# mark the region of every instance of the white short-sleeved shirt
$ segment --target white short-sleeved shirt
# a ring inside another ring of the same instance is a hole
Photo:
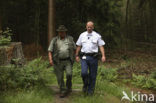
[[[81,46],[82,46],[81,51],[81,52],[88,53],[97,53],[98,51],[98,46],[102,46],[106,44],[105,43],[101,38],[101,35],[94,31],[91,32],[93,33],[88,33],[87,31],[82,33],[81,33],[76,43],[76,45]]]

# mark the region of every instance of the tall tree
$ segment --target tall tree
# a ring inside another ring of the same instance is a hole
[[[35,5],[36,3],[36,7],[35,10],[36,8],[35,13],[35,21],[34,19],[35,23],[34,22],[35,26],[34,24],[35,31],[36,43],[38,46],[40,39],[39,41],[40,37],[40,27],[39,29],[40,25],[40,14],[41,16],[40,11],[40,5],[41,3],[37,0],[36,0]]]
[[[51,40],[55,35],[55,20],[54,22],[55,16],[55,12],[54,14],[55,10],[53,9],[55,9],[54,5],[55,7],[54,2],[55,4],[54,0],[49,0],[49,5],[48,18],[48,44],[49,44]]]
[[[2,29],[2,25],[1,18],[1,14],[0,16],[0,32]]]
[[[1,2],[0,7],[0,32],[2,29],[2,7],[3,9],[2,5],[3,7],[3,2]]]
[[[129,7],[129,0],[127,0],[126,11],[126,20],[125,18],[126,25],[128,22],[128,13],[129,9],[128,11]]]

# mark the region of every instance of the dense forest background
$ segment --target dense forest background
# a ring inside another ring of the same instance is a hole
[[[134,49],[139,47],[143,47],[147,49],[150,48],[154,49],[156,41],[156,0],[75,0],[52,0],[54,4],[52,5],[54,10],[53,9],[54,27],[52,28],[57,28],[59,24],[64,24],[68,29],[68,34],[73,35],[75,42],[79,36],[81,32],[85,31],[85,25],[88,20],[92,20],[95,24],[95,30],[101,34],[106,43],[106,48],[112,49],[114,48],[118,48],[126,50],[129,49]],[[14,1],[7,0],[1,0],[0,7],[0,30],[4,30],[8,27],[11,29],[14,35],[12,37],[14,41],[21,41],[24,45],[31,44],[35,44],[40,45],[46,52],[48,45],[48,16],[49,0],[12,0]]]
[[[156,4],[156,0],[0,0],[0,103],[95,103],[129,103],[130,101],[122,101],[122,97],[125,96],[124,91],[128,94],[134,93],[135,97],[142,97],[144,100],[139,99],[134,102],[132,98],[133,103],[141,103],[145,102],[156,103]],[[75,62],[73,65],[73,73],[72,78],[73,84],[72,89],[72,93],[63,99],[59,99],[59,89],[53,67],[49,65],[47,53],[47,49],[49,45],[49,41],[57,34],[56,30],[61,23],[67,27],[69,35],[73,36],[75,42],[76,42],[80,34],[86,30],[86,22],[90,20],[94,22],[96,31],[102,35],[102,37],[106,43],[105,47],[106,61],[105,63],[99,62],[96,85],[94,96],[85,96],[82,92],[83,83],[80,75],[81,73],[81,64]],[[155,95],[152,102],[146,100],[146,96],[141,95],[147,94],[147,100],[151,93]],[[11,39],[13,43],[10,43]]]

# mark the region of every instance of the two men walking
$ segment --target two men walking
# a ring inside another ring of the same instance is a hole
[[[59,35],[57,37],[53,38],[48,49],[49,53],[49,58],[50,64],[54,66],[54,70],[57,78],[58,84],[60,88],[60,97],[64,97],[67,92],[68,94],[71,90],[72,84],[71,79],[72,81],[72,65],[74,61],[74,56],[77,62],[81,61],[81,75],[83,82],[83,92],[87,93],[88,95],[92,95],[94,92],[95,85],[98,66],[98,48],[99,46],[102,56],[101,61],[104,62],[105,60],[105,54],[103,45],[106,43],[102,40],[101,35],[92,30],[94,29],[94,23],[90,21],[88,23],[87,21],[86,27],[87,31],[83,32],[79,37],[79,38],[76,43],[77,47],[77,49],[76,47],[72,37],[66,34],[67,29],[62,25],[57,29]],[[64,71],[66,71],[66,79],[67,77],[66,85],[66,89],[65,87],[63,77]],[[76,52],[74,55],[74,52],[76,48]]]

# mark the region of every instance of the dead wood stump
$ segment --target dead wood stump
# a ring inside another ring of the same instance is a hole
[[[0,46],[0,65],[6,65],[11,64],[22,65],[26,62],[25,61],[22,48],[22,43],[20,42],[11,42],[10,44],[2,46]]]

